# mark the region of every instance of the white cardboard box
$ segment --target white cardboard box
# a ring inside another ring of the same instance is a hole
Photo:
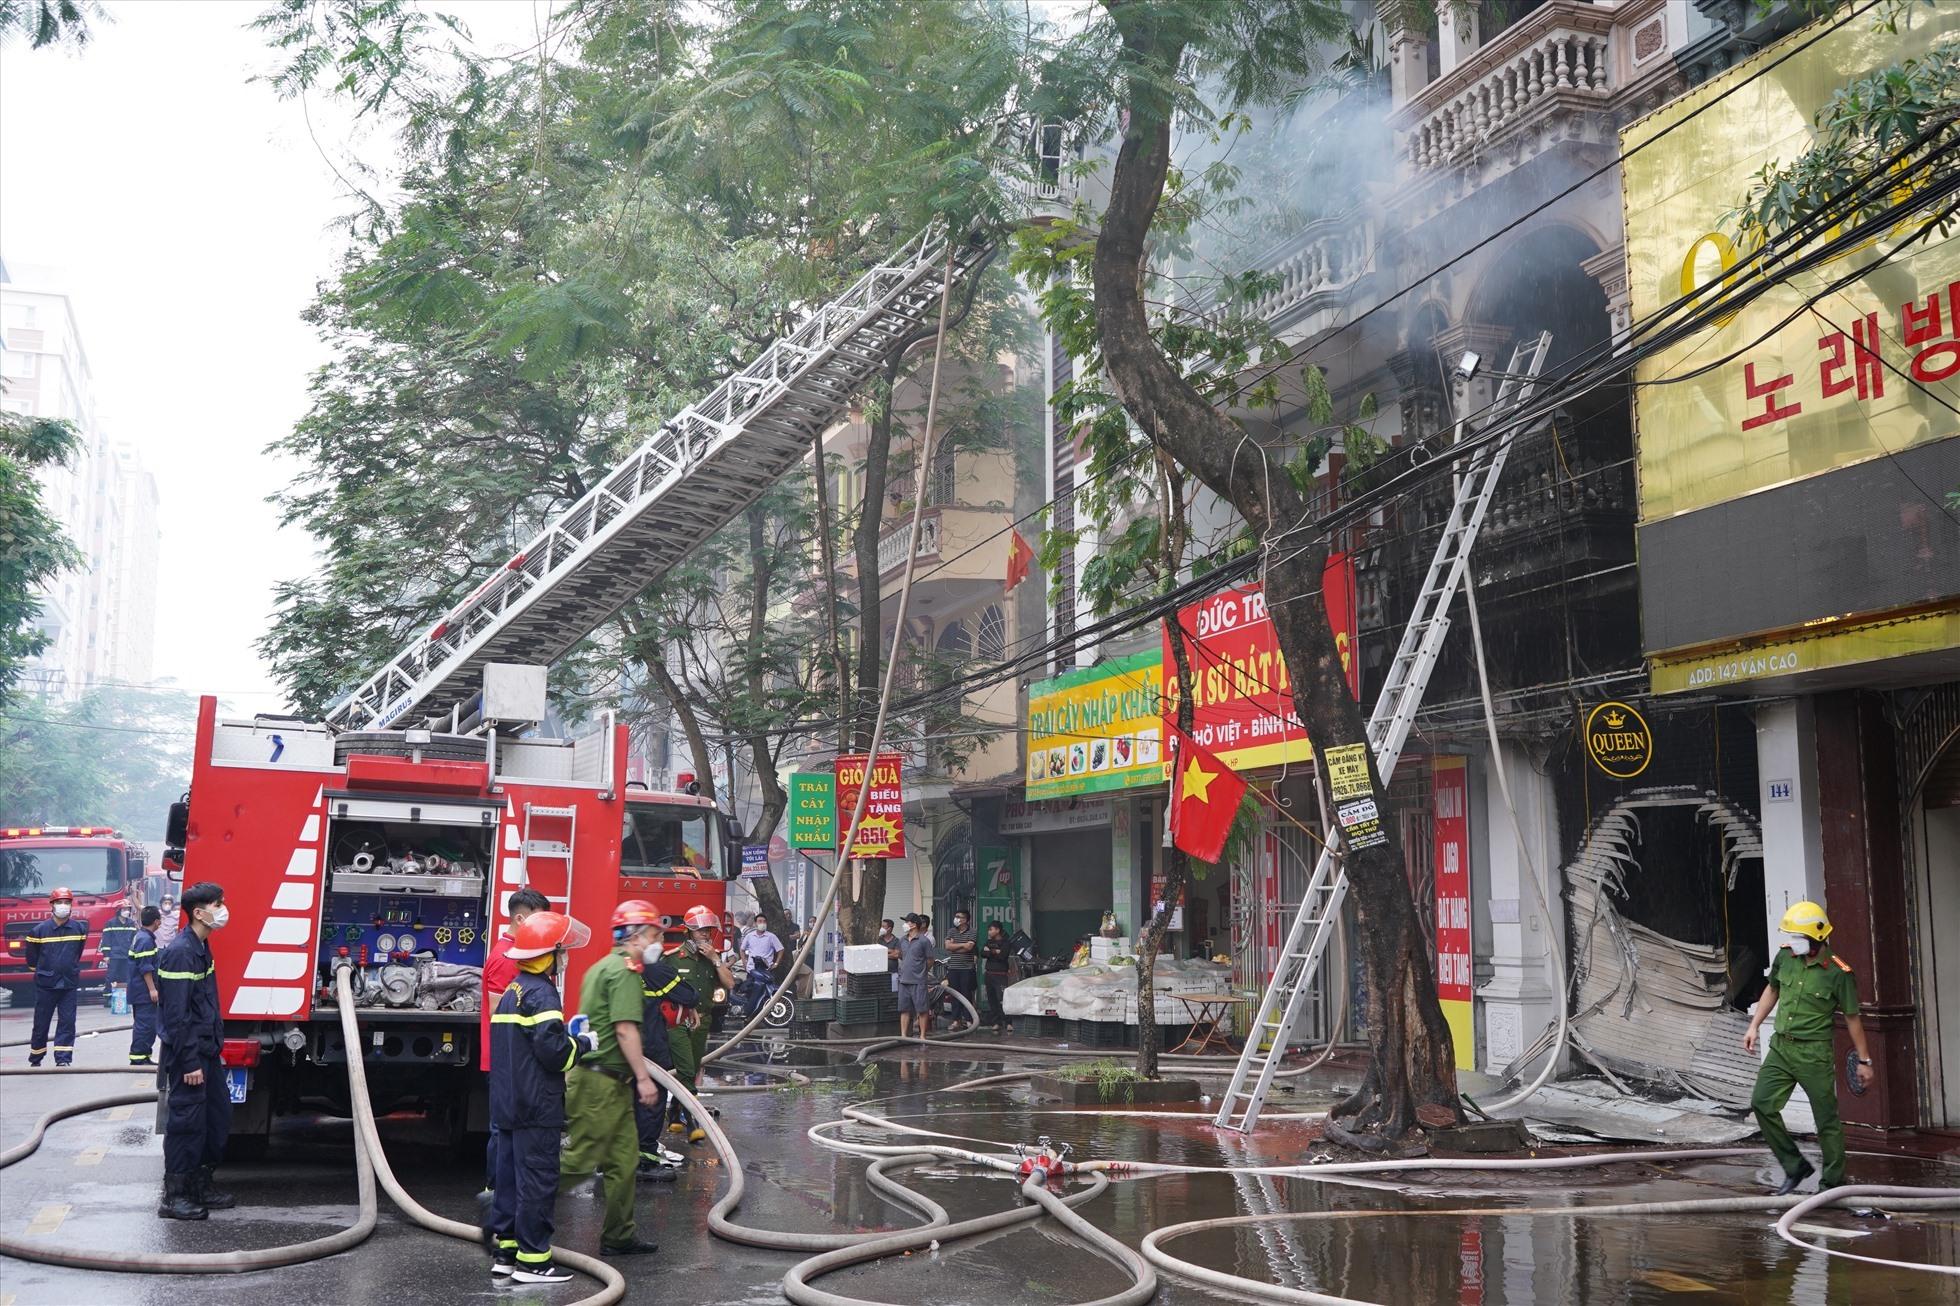
[[[829,999],[834,997],[835,989],[835,973],[828,970],[823,970],[812,973],[811,994],[812,999]]]
[[[886,972],[888,964],[888,955],[885,947],[876,943],[867,945],[851,945],[844,948],[844,969],[849,974],[857,975],[880,974]]]

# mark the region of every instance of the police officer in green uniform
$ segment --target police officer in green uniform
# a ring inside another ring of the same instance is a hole
[[[1852,1071],[1853,1086],[1861,1092],[1875,1077],[1860,1014],[1855,973],[1825,944],[1832,928],[1825,911],[1816,903],[1802,900],[1786,910],[1779,927],[1791,940],[1777,955],[1743,1041],[1743,1048],[1752,1055],[1757,1051],[1760,1027],[1773,1010],[1782,1007],[1758,1076],[1751,1104],[1759,1127],[1786,1176],[1776,1194],[1790,1194],[1813,1170],[1785,1128],[1780,1114],[1796,1086],[1804,1088],[1815,1118],[1823,1163],[1820,1191],[1843,1185],[1846,1154],[1843,1128],[1837,1106],[1833,1044],[1834,1015],[1842,1013],[1858,1059]]]
[[[696,1088],[700,1064],[706,1053],[713,1011],[726,1005],[734,983],[731,970],[715,952],[712,932],[720,920],[710,908],[699,903],[685,912],[686,938],[667,953],[666,960],[675,967],[683,981],[692,987],[701,1000],[691,1024],[683,1022],[670,1029],[670,1047],[676,1075],[691,1092]],[[699,1144],[707,1138],[704,1130],[688,1118],[676,1099],[669,1108],[673,1116],[670,1130],[686,1134],[690,1143]]]
[[[646,1066],[640,1031],[645,1007],[641,979],[644,951],[659,939],[658,917],[637,900],[621,904],[611,921],[615,950],[587,970],[580,990],[580,1008],[596,1038],[596,1051],[581,1060],[566,1076],[566,1109],[569,1143],[560,1156],[560,1188],[600,1175],[605,1203],[600,1250],[610,1256],[650,1254],[658,1245],[639,1238],[633,1210],[639,1150],[634,1104],[654,1107],[660,1093]]]

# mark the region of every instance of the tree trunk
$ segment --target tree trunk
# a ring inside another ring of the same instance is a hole
[[[1268,458],[1240,456],[1248,433],[1214,410],[1168,361],[1151,335],[1143,293],[1147,240],[1162,195],[1170,157],[1173,81],[1184,52],[1183,41],[1159,32],[1160,15],[1148,6],[1110,5],[1132,72],[1123,93],[1127,115],[1093,263],[1099,341],[1111,387],[1130,416],[1155,444],[1235,507],[1261,542],[1309,522],[1312,507],[1287,476],[1265,474]],[[1412,1128],[1418,1106],[1433,1104],[1457,1111],[1454,1065],[1427,950],[1419,935],[1394,812],[1370,756],[1370,779],[1386,845],[1349,853],[1346,866],[1356,909],[1360,959],[1368,981],[1363,1006],[1374,1059],[1362,1089],[1343,1109],[1392,1137]],[[1318,747],[1365,741],[1363,716],[1350,694],[1319,592],[1327,550],[1325,538],[1303,532],[1272,551],[1266,572],[1267,599],[1302,721]]]
[[[1184,894],[1190,881],[1190,855],[1175,846],[1167,850],[1165,879],[1161,908],[1153,896],[1152,914],[1137,948],[1139,1038],[1137,1068],[1145,1077],[1158,1078],[1162,1034],[1156,1019],[1154,970],[1168,926],[1171,911]],[[1183,475],[1161,450],[1156,457],[1162,482],[1162,510],[1160,570],[1164,590],[1173,589],[1184,560],[1188,535]],[[1170,640],[1178,685],[1189,686],[1191,673],[1188,650],[1182,638],[1175,637],[1174,623],[1165,620],[1163,627]],[[1174,709],[1177,727],[1188,734],[1193,723],[1193,703],[1190,694],[1181,694]],[[1175,779],[1170,786],[1170,801],[1176,801]]]

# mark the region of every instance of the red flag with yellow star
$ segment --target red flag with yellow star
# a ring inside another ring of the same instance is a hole
[[[1173,725],[1170,730],[1175,747],[1170,826],[1173,844],[1202,862],[1216,863],[1221,856],[1230,829],[1246,789],[1246,783],[1233,770]]]

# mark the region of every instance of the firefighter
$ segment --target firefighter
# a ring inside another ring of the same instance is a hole
[[[104,1006],[114,1011],[116,991],[125,989],[131,977],[130,955],[138,925],[129,899],[125,898],[118,906],[116,914],[101,930],[101,951],[106,963],[107,979],[104,995]]]
[[[553,1261],[551,1243],[558,1177],[561,1132],[566,1125],[566,1074],[595,1045],[589,1033],[581,1040],[569,1034],[554,976],[561,969],[564,952],[589,941],[589,930],[558,911],[534,910],[510,930],[507,954],[517,968],[491,1016],[490,1082],[491,1118],[496,1128],[493,1196],[486,1233],[494,1244],[492,1274],[524,1283],[563,1283],[574,1277]]]
[[[153,1066],[153,1051],[156,1040],[158,991],[156,977],[156,960],[160,950],[154,933],[162,916],[157,907],[145,907],[141,914],[139,927],[131,942],[130,957],[130,1008],[132,1016],[132,1030],[129,1057],[130,1065]]]
[[[86,921],[73,918],[73,894],[68,887],[55,887],[50,895],[50,916],[32,926],[22,939],[24,959],[34,967],[35,1005],[28,1059],[29,1066],[40,1066],[49,1048],[50,1023],[54,1025],[52,1048],[56,1067],[70,1066],[73,1057],[81,957],[88,933]]]
[[[644,1005],[641,1026],[643,1052],[650,1061],[671,1073],[676,1069],[671,1044],[686,1036],[685,1029],[670,1030],[670,1024],[681,1023],[676,1012],[691,1020],[699,1000],[697,991],[684,979],[659,942],[647,945],[642,953],[641,984]],[[638,1179],[662,1182],[676,1179],[676,1167],[685,1163],[686,1158],[661,1146],[664,1113],[660,1104],[650,1108],[635,1102],[635,1121],[639,1144]],[[660,924],[665,938],[666,922],[651,904],[639,899],[620,904],[619,914],[631,922]]]
[[[164,1196],[157,1213],[162,1219],[203,1220],[211,1209],[229,1209],[236,1205],[234,1196],[213,1186],[213,1172],[222,1157],[229,1132],[231,1105],[221,1058],[222,1016],[219,988],[209,942],[211,934],[227,925],[229,915],[221,885],[207,881],[192,885],[181,898],[184,924],[176,940],[157,955],[158,1004],[164,1047],[161,1076],[167,1097]]]
[[[1822,906],[1803,900],[1786,910],[1778,928],[1790,938],[1770,968],[1767,986],[1755,1007],[1742,1045],[1752,1056],[1757,1050],[1760,1026],[1781,1001],[1782,1011],[1760,1068],[1751,1103],[1760,1130],[1786,1175],[1776,1194],[1790,1194],[1813,1170],[1785,1128],[1780,1114],[1796,1086],[1802,1086],[1811,1105],[1824,1165],[1819,1190],[1843,1185],[1846,1154],[1844,1134],[1837,1106],[1833,1044],[1834,1015],[1842,1013],[1857,1056],[1850,1070],[1853,1087],[1861,1092],[1874,1078],[1853,969],[1827,946],[1832,926]]]
[[[515,929],[532,914],[550,909],[550,901],[537,889],[525,885],[513,892],[506,903],[511,924],[490,946],[482,971],[484,991],[480,1004],[480,1026],[479,1031],[480,1069],[490,1071],[491,1017],[505,991],[515,979],[518,967],[509,954]],[[497,1146],[497,1126],[493,1118],[486,1153],[485,1194],[494,1189]],[[479,1202],[486,1200],[479,1194]]]
[[[714,948],[713,931],[720,921],[712,910],[698,903],[683,915],[688,934],[670,957],[681,977],[712,1006],[724,1006],[734,986],[733,973]],[[706,1053],[712,1019],[703,1019],[698,1007],[692,1025],[675,1019],[669,1037],[677,1076],[691,1092],[696,1089],[700,1064]],[[675,1100],[670,1104],[671,1132],[684,1133],[692,1144],[699,1145],[707,1136]]]
[[[600,1247],[603,1254],[627,1256],[653,1253],[657,1244],[639,1239],[634,1215],[635,1179],[640,1154],[633,1104],[652,1108],[659,1102],[659,1089],[647,1069],[640,1035],[645,1006],[641,983],[644,950],[659,939],[658,917],[648,924],[623,905],[612,918],[613,951],[588,969],[582,982],[579,1007],[596,1036],[596,1050],[567,1077],[567,1097],[569,1146],[559,1161],[561,1185],[576,1184],[599,1173],[605,1205]]]

